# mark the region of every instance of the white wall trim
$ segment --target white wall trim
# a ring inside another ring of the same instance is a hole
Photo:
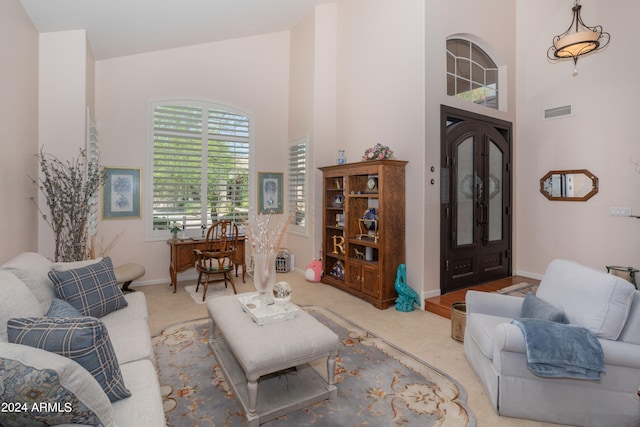
[[[543,275],[533,273],[525,271],[517,270],[519,271],[516,271],[515,275],[522,276],[538,280],[542,280],[543,276]]]

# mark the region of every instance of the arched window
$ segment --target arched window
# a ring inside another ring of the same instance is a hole
[[[452,38],[447,41],[447,94],[465,100],[492,108],[498,109],[498,67],[485,51],[469,40]]]
[[[150,102],[149,168],[151,172],[148,186],[150,206],[147,225],[149,238],[166,238],[173,223],[177,223],[179,227],[184,227],[189,237],[201,236],[201,229],[220,219],[227,219],[240,223],[248,218],[249,206],[249,176],[251,133],[252,120],[247,114],[227,106],[206,101],[183,99],[172,99]]]

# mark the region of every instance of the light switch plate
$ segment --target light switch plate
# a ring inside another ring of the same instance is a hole
[[[610,207],[609,210],[609,215],[612,216],[627,217],[632,216],[632,209],[629,207]]]

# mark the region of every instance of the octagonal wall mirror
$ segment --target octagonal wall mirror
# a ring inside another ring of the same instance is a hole
[[[598,191],[598,178],[586,169],[578,170],[560,170],[550,171],[540,179],[540,191],[547,199],[557,201],[586,201],[595,195]]]

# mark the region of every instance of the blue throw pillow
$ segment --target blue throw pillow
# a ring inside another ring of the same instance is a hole
[[[46,317],[55,318],[75,318],[82,317],[81,313],[67,302],[57,298],[54,298],[48,311],[46,314]]]
[[[563,311],[539,298],[532,293],[528,292],[524,299],[521,310],[521,318],[536,318],[565,324],[569,323]]]
[[[49,276],[54,284],[57,297],[69,303],[83,315],[99,318],[111,312],[127,306],[127,302],[117,283],[110,258],[106,257],[100,262],[83,267],[66,271],[50,271]]]
[[[7,326],[9,342],[38,348],[64,356],[73,360],[85,368],[99,383],[109,399],[113,402],[131,395],[130,391],[125,387],[119,365],[105,325],[99,319],[92,317],[71,318],[17,318],[9,319]]]

